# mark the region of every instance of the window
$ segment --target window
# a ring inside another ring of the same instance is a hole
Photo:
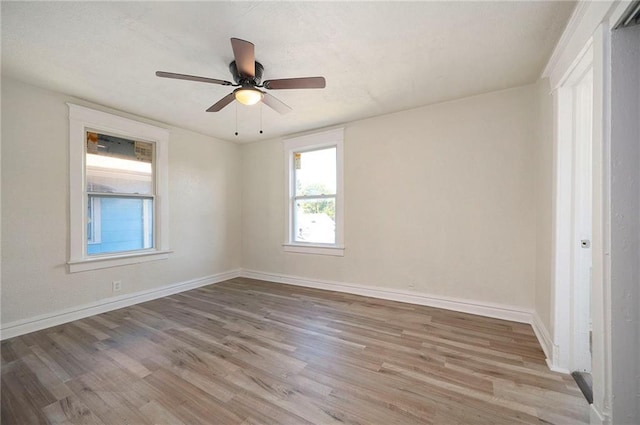
[[[88,212],[87,256],[149,249],[153,247],[153,206],[155,191],[153,167],[154,159],[154,143],[142,141],[126,139],[88,130],[86,136],[85,177],[88,202]]]
[[[286,210],[286,237],[284,247],[285,251],[342,256],[344,252],[343,239],[343,192],[342,188],[343,128],[331,131],[303,136],[285,140],[285,162],[287,166],[286,188],[288,195]]]
[[[167,258],[168,254],[167,156],[168,132],[164,129],[110,114],[70,104],[70,251],[69,270],[73,272],[123,265]]]

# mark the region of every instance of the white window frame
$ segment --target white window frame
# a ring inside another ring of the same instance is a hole
[[[127,265],[158,260],[167,259],[169,254],[169,243],[168,214],[169,210],[168,197],[168,150],[169,130],[108,113],[73,104],[67,103],[69,110],[69,133],[70,137],[69,154],[69,183],[70,213],[69,217],[70,241],[70,257],[68,263],[70,273]],[[154,248],[128,252],[91,255],[87,255],[87,207],[88,197],[86,187],[86,134],[88,130],[108,133],[135,140],[149,141],[155,143],[155,156],[154,241]]]
[[[340,128],[327,131],[291,138],[283,140],[285,160],[285,192],[286,196],[285,215],[285,240],[283,247],[285,252],[340,256],[344,256],[344,201],[343,178],[343,158],[344,128]],[[336,193],[335,220],[336,224],[335,235],[335,243],[331,244],[321,243],[308,243],[296,241],[293,227],[295,191],[294,152],[300,152],[317,150],[336,147]]]

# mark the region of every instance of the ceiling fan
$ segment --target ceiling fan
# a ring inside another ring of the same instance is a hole
[[[229,68],[235,82],[210,78],[160,71],[156,71],[156,76],[160,77],[194,81],[237,87],[234,91],[221,99],[205,111],[210,112],[217,112],[221,110],[235,99],[245,105],[254,105],[261,101],[265,104],[281,114],[289,113],[292,108],[260,88],[271,90],[324,88],[326,84],[325,77],[308,77],[266,80],[262,83],[262,76],[264,68],[260,63],[255,61],[254,44],[238,38],[230,38],[235,60],[230,63]]]

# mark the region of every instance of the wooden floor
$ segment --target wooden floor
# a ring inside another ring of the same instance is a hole
[[[7,340],[2,343],[2,424],[58,423],[133,424],[324,424],[336,423],[375,424],[588,424],[588,406],[571,376],[549,372],[543,354],[530,326],[456,312],[240,278],[130,307]]]

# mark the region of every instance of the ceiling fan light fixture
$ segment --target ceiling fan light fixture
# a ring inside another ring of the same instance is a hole
[[[253,88],[239,88],[234,91],[235,99],[239,102],[243,104],[248,106],[256,104],[262,100],[264,95],[260,90]]]

